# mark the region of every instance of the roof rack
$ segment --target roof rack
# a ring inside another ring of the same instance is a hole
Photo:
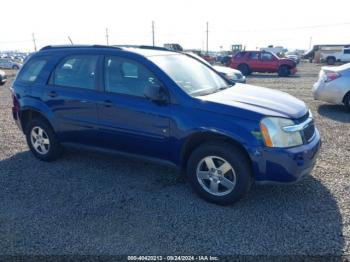
[[[49,45],[40,49],[40,51],[45,50],[56,49],[73,48],[111,48],[120,50],[122,49],[117,46],[113,46],[101,45]]]
[[[168,51],[172,52],[173,50],[168,49],[164,47],[155,46],[143,45],[113,45],[114,47],[125,48],[133,48],[146,49],[155,50],[164,51]]]

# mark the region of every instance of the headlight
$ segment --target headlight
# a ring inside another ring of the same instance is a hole
[[[231,74],[230,76],[230,80],[235,80],[233,81],[238,80],[238,78],[236,74]]]
[[[301,135],[299,131],[293,132],[285,132],[282,127],[295,125],[295,123],[290,119],[275,117],[266,117],[260,122],[260,126],[263,138],[266,146],[271,147],[276,147],[283,148],[296,146],[304,144],[303,143]]]

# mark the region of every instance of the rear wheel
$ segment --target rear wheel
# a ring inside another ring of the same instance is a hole
[[[248,65],[244,64],[240,64],[237,68],[238,70],[242,72],[243,76],[244,74],[245,76],[250,74],[251,72],[251,71]]]
[[[222,205],[226,205],[234,203],[246,195],[250,188],[252,181],[252,177],[250,163],[246,156],[240,149],[229,144],[217,141],[206,143],[196,149],[190,156],[187,167],[187,175],[192,186],[199,196],[210,202]]]
[[[26,127],[25,132],[28,145],[35,157],[41,160],[46,161],[52,161],[56,159],[60,156],[62,152],[62,148],[54,132],[51,127],[47,122],[47,121],[41,118],[36,118],[31,120]]]
[[[336,61],[334,57],[328,57],[327,60],[327,64],[330,65],[334,65]]]
[[[288,76],[290,75],[290,71],[289,67],[285,65],[281,65],[279,68],[278,73],[279,76],[284,77]]]

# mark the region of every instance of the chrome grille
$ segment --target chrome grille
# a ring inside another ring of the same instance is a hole
[[[314,135],[315,133],[315,127],[313,122],[311,122],[303,131],[305,140],[308,141],[310,141]]]

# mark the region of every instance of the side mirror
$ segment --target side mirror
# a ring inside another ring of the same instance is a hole
[[[166,103],[168,100],[167,96],[162,86],[158,84],[150,84],[146,86],[144,92],[145,97],[150,100],[159,103]]]

